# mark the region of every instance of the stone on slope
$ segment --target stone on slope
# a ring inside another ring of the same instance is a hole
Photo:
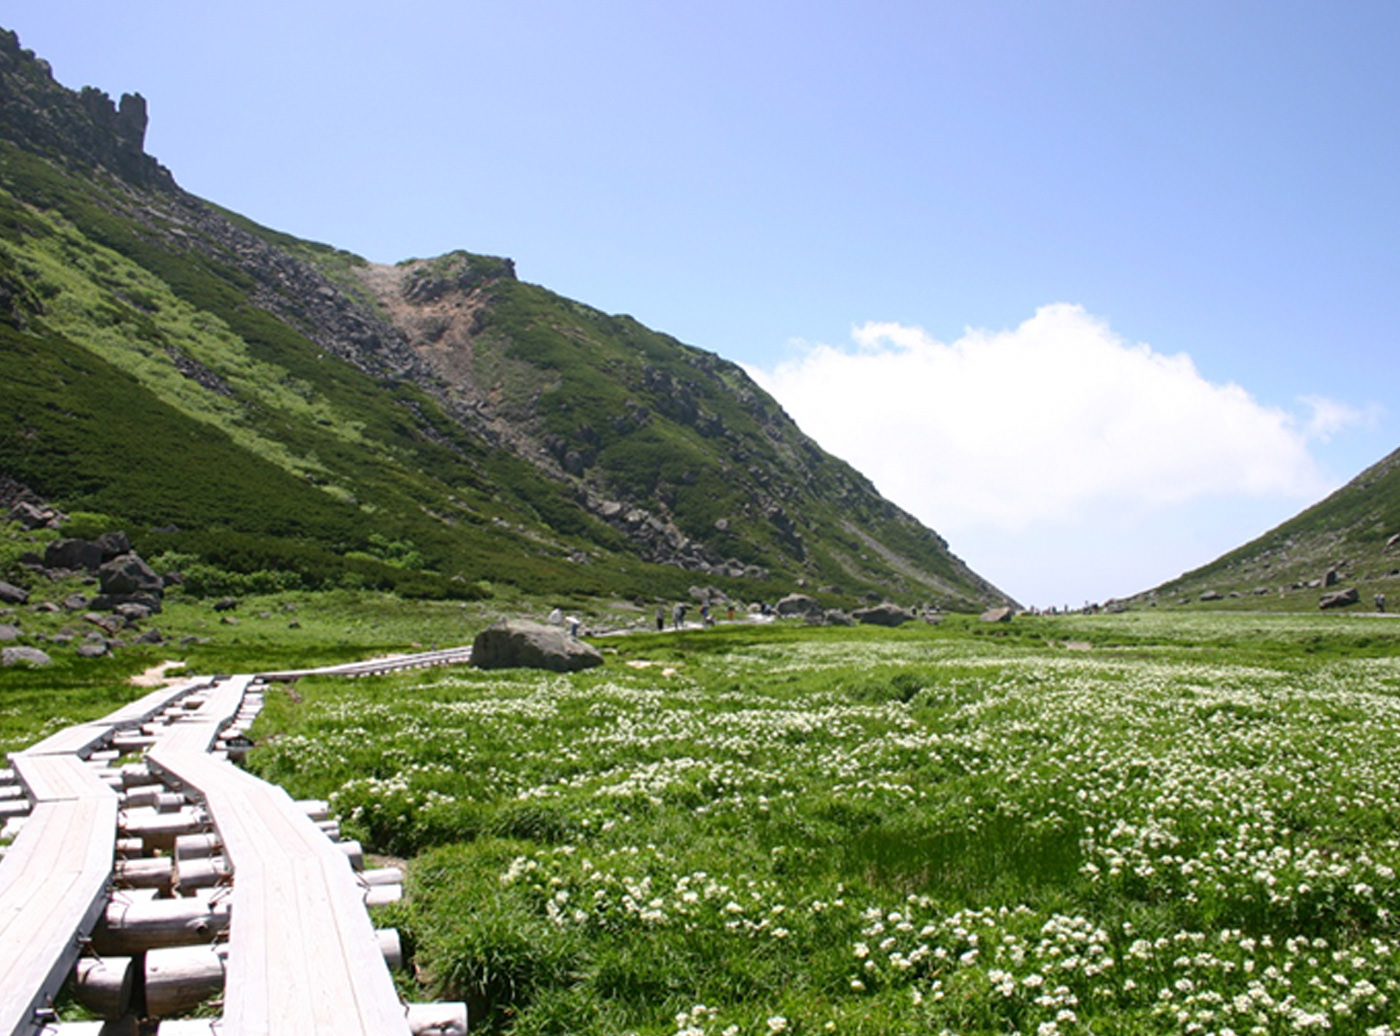
[[[1358,588],[1353,587],[1325,595],[1319,600],[1319,608],[1323,610],[1348,606],[1358,603],[1360,599]]]
[[[24,665],[28,666],[39,667],[50,665],[53,660],[46,653],[36,648],[18,646],[4,648],[0,653],[0,666],[7,667]]]

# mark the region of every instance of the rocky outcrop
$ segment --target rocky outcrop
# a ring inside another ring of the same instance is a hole
[[[555,672],[575,672],[603,664],[603,658],[596,648],[571,636],[563,628],[521,621],[503,620],[477,634],[473,641],[471,663],[474,667],[486,670],[512,668],[542,669]]]
[[[0,129],[4,136],[43,154],[92,167],[100,167],[133,184],[146,188],[175,189],[175,183],[168,170],[144,152],[144,139],[148,120],[147,105],[140,93],[124,94],[116,104],[106,92],[87,86],[76,94],[55,81],[49,64],[22,47],[16,33],[0,29]]]

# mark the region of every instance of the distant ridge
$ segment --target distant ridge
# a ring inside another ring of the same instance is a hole
[[[620,316],[611,316],[516,279],[512,261],[462,252],[380,268],[344,251],[281,234],[187,194],[143,147],[147,106],[139,95],[66,90],[12,32],[0,32],[0,479],[98,523],[126,525],[142,553],[194,573],[190,587],[370,586],[417,595],[478,596],[505,585],[532,592],[675,596],[700,583],[754,601],[805,588],[839,605],[880,598],[974,610],[1009,599],[952,554],[941,537],[880,496],[865,477],[820,449],[738,366]]]
[[[1400,452],[1398,448],[1329,496],[1256,539],[1133,600],[1139,603],[1154,599],[1163,603],[1298,610],[1316,608],[1325,595],[1355,587],[1358,600],[1353,610],[1372,610],[1376,594],[1386,594],[1389,610],[1400,610]]]

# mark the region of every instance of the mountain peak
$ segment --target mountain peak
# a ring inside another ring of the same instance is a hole
[[[104,91],[88,85],[76,94],[54,80],[50,64],[22,47],[16,32],[0,29],[0,135],[39,153],[87,168],[100,167],[133,184],[147,188],[172,189],[175,185],[170,173],[143,150],[148,117],[146,100],[138,93],[123,94],[118,104]]]

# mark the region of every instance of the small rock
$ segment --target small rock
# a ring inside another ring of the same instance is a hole
[[[28,592],[7,582],[0,581],[0,602],[15,604],[23,604],[27,602],[29,596]]]
[[[50,656],[37,648],[17,646],[7,647],[0,651],[0,665],[7,667],[25,666],[36,667],[49,666],[53,662]]]
[[[223,597],[214,603],[213,610],[217,612],[224,612],[233,610],[238,607],[238,601],[232,597]]]
[[[107,641],[100,634],[90,634],[81,642],[74,652],[81,658],[99,658],[108,654],[109,648]]]

